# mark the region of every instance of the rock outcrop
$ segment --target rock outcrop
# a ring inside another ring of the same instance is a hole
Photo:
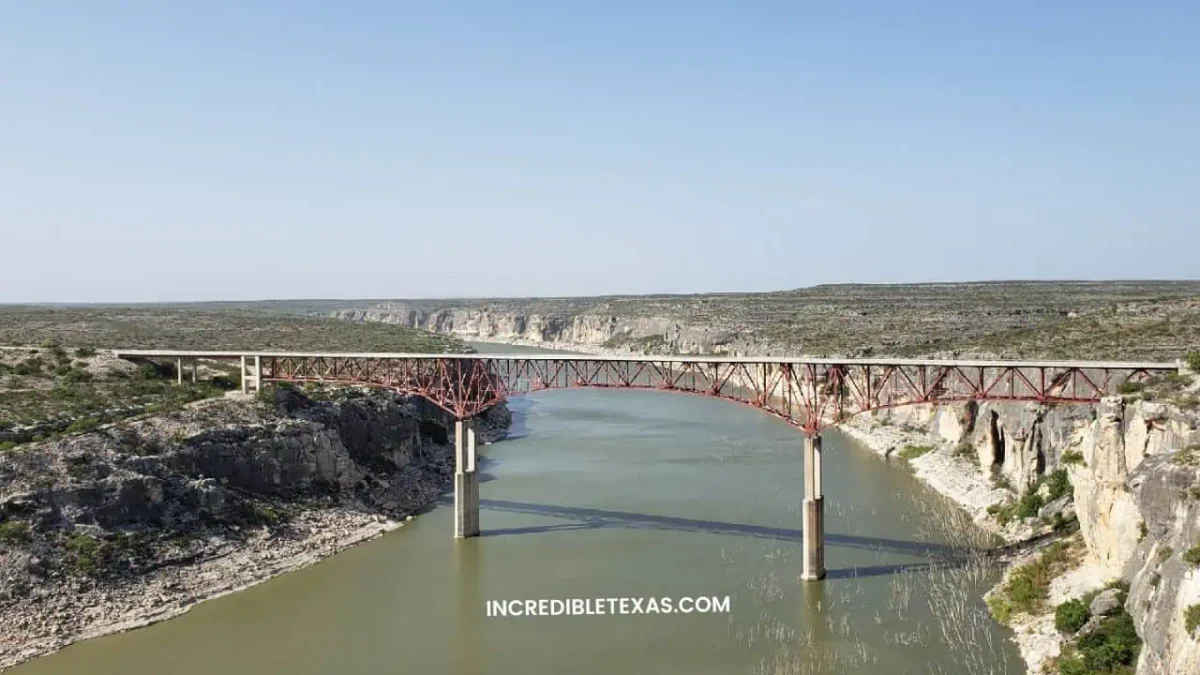
[[[858,421],[847,430],[885,454],[911,443],[929,443],[937,448],[912,461],[919,475],[986,521],[987,506],[1002,504],[1057,469],[1066,469],[1073,487],[1073,498],[1062,497],[1039,508],[1035,522],[1013,522],[1001,532],[1011,539],[1021,539],[1048,530],[1053,514],[1074,511],[1086,549],[1085,568],[1073,575],[1072,585],[1091,579],[1093,585],[1122,580],[1131,586],[1126,606],[1144,643],[1137,673],[1148,675],[1200,672],[1200,631],[1186,632],[1184,611],[1200,602],[1200,565],[1184,561],[1183,553],[1200,545],[1200,414],[1161,403],[1112,397],[1095,406],[1044,407],[1035,405],[1004,404],[913,406],[886,411]],[[1033,670],[1058,653],[1059,636],[1049,621],[1039,620],[1018,637]],[[1007,488],[987,487],[987,480]],[[1064,587],[1061,598],[1073,597]]]
[[[638,353],[761,354],[787,353],[788,348],[763,339],[749,336],[736,328],[684,323],[670,318],[595,314],[516,314],[479,309],[418,309],[402,303],[383,303],[368,309],[352,309],[333,312],[333,316],[343,319],[397,324],[456,336],[466,340],[493,341],[553,348],[587,348],[591,350],[633,351]]]
[[[272,403],[246,398],[202,402],[176,412],[0,454],[0,626],[0,668],[82,639],[175,615],[199,601],[306,564],[399,525],[400,520],[436,499],[452,481],[452,422],[445,413],[421,399],[377,391],[337,390],[318,400],[292,389],[277,389]],[[504,437],[511,421],[508,410],[501,405],[481,416],[476,432],[484,444]]]

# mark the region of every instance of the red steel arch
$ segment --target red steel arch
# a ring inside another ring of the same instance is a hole
[[[258,354],[262,381],[334,383],[376,386],[425,397],[458,419],[470,418],[509,397],[538,390],[581,387],[660,390],[716,397],[757,407],[809,433],[817,433],[860,413],[912,404],[975,401],[1036,402],[1046,404],[1090,404],[1116,392],[1120,384],[1178,370],[1178,364],[1109,362],[929,360],[913,359],[825,359],[620,356],[311,354]]]
[[[660,390],[721,398],[757,407],[809,433],[817,433],[861,413],[912,404],[975,401],[1037,402],[1044,404],[1086,404],[1115,393],[1121,384],[1179,371],[1180,363],[1073,361],[1041,361],[684,356],[600,356],[566,355],[229,352],[152,350],[114,350],[115,357],[128,359],[221,360],[241,360],[244,377],[254,382],[322,383],[381,387],[426,398],[458,419],[468,419],[514,395],[540,390],[579,387]]]

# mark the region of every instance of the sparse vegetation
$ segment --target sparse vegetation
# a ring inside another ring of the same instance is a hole
[[[906,445],[899,451],[898,456],[903,459],[911,461],[933,450],[933,446],[925,445]]]
[[[1191,351],[1186,356],[1186,362],[1188,369],[1196,373],[1200,373],[1200,351]]]
[[[1055,627],[1061,634],[1072,635],[1079,631],[1091,616],[1088,606],[1078,599],[1072,599],[1058,605],[1055,611]]]
[[[1145,382],[1137,381],[1130,381],[1119,384],[1118,388],[1118,393],[1125,395],[1131,395],[1138,394],[1144,391],[1147,386]]]
[[[1184,612],[1185,629],[1188,634],[1195,636],[1196,630],[1200,625],[1200,602],[1187,607]]]
[[[1085,462],[1082,452],[1076,451],[1067,451],[1062,454],[1061,458],[1061,462],[1066,465],[1083,465]]]
[[[1071,493],[1072,487],[1069,481],[1069,477],[1065,469],[1060,469],[1044,476],[1026,490],[1015,502],[999,505],[993,505],[988,508],[988,513],[994,516],[1000,525],[1004,526],[1016,518],[1022,519],[1036,517],[1045,505]],[[1044,484],[1047,488],[1047,496],[1043,497],[1040,490]]]
[[[1182,560],[1192,565],[1200,566],[1200,544],[1193,546],[1181,555]]]
[[[997,620],[1005,621],[1015,613],[1034,613],[1040,611],[1043,603],[1048,596],[1050,582],[1059,574],[1066,569],[1071,561],[1071,546],[1067,542],[1059,541],[1048,546],[1037,559],[1014,570],[1008,581],[989,603]]]
[[[1142,642],[1137,634],[1132,617],[1125,610],[1104,618],[1096,629],[1081,637],[1073,648],[1065,650],[1058,663],[1059,673],[1063,675],[1132,675],[1132,668],[1141,650]]]
[[[0,543],[9,544],[16,544],[28,542],[30,539],[30,529],[28,523],[18,520],[8,520],[0,523]]]

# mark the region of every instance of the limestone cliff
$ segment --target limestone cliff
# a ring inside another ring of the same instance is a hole
[[[918,473],[988,522],[987,507],[1001,504],[1056,469],[1066,468],[1073,487],[1073,507],[1086,548],[1088,570],[1096,581],[1123,580],[1131,584],[1127,607],[1144,642],[1137,673],[1148,675],[1200,672],[1200,631],[1186,632],[1184,614],[1187,608],[1200,603],[1200,566],[1183,560],[1183,553],[1200,544],[1200,414],[1161,403],[1112,397],[1097,405],[1051,407],[1011,404],[912,406],[885,411],[857,422],[849,428],[854,436],[876,438],[875,448],[886,453],[907,443],[928,442],[934,449],[913,462]],[[1059,651],[1051,620],[1048,633],[1026,635],[1022,649],[1034,670]],[[1044,519],[1032,518],[1010,523],[1004,532],[1012,538],[1025,538],[1051,529]],[[878,438],[888,438],[890,428],[892,443],[879,445]]]
[[[206,401],[175,412],[0,453],[0,626],[0,669],[78,640],[167,618],[208,597],[235,590],[309,563],[392,528],[445,491],[452,476],[451,419],[424,400],[378,391],[337,390],[315,398],[290,389],[274,389],[272,402],[237,396],[234,400]],[[477,435],[485,443],[504,437],[510,422],[508,410],[500,405],[478,418]]]
[[[374,308],[334,311],[333,316],[344,319],[389,323],[454,335],[467,340],[494,341],[536,346],[605,349],[651,353],[737,354],[763,354],[786,353],[786,348],[766,340],[746,336],[737,326],[721,327],[688,324],[664,317],[587,314],[517,314],[479,309],[418,309],[402,303],[382,303]]]

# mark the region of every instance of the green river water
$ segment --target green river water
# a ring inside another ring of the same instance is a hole
[[[512,439],[481,448],[483,537],[454,541],[451,508],[442,503],[391,534],[239,593],[203,603],[178,619],[76,645],[11,670],[12,675],[456,674],[656,674],[945,673],[1022,673],[1021,661],[1001,628],[986,620],[981,595],[999,574],[958,566],[928,569],[961,540],[937,523],[950,507],[895,462],[886,462],[833,433],[824,441],[828,580],[818,585],[798,581],[801,563],[802,436],[787,424],[755,410],[721,400],[646,391],[571,390],[541,393],[511,401],[515,416]],[[729,596],[729,613],[487,618],[484,605],[488,600]],[[476,345],[483,351],[512,352],[519,348]]]

